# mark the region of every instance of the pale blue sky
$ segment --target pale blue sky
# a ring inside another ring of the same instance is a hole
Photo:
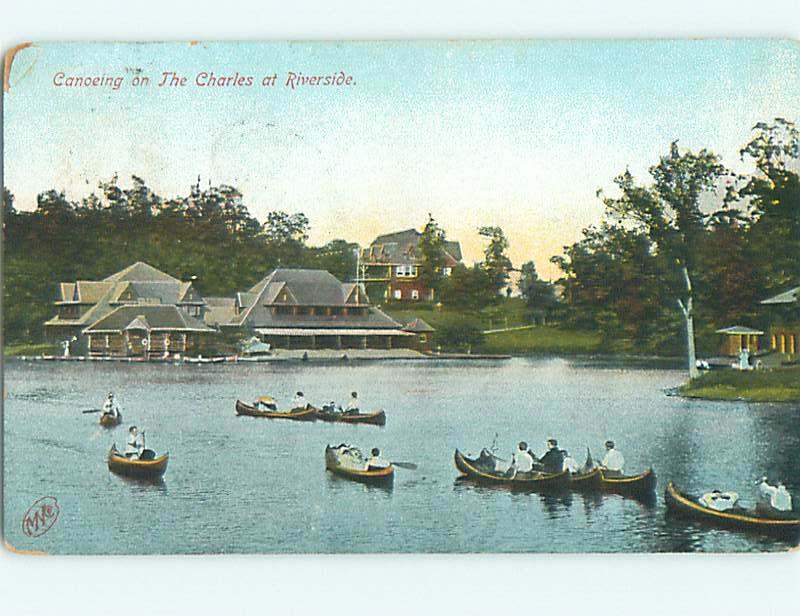
[[[579,237],[581,227],[599,221],[603,210],[594,193],[627,166],[641,176],[675,138],[684,147],[714,149],[728,165],[745,170],[737,154],[756,122],[780,116],[796,120],[800,102],[800,46],[786,41],[681,41],[294,43],[44,44],[21,51],[13,63],[5,106],[5,183],[15,195],[19,209],[34,209],[36,194],[50,188],[63,189],[71,199],[80,199],[117,171],[125,184],[131,174],[141,175],[161,196],[184,194],[196,179],[238,186],[250,211],[262,220],[269,210],[305,211],[312,223],[311,242],[320,243],[340,236],[366,245],[378,233],[423,224],[431,211],[453,239],[462,240],[468,261],[481,257],[476,226],[499,223],[510,237],[512,258],[517,265],[532,257],[545,275],[556,273],[546,260]],[[159,88],[154,85],[166,69],[186,75],[190,85],[199,71],[254,76],[251,88]],[[149,88],[55,88],[53,74],[132,76],[129,69],[140,69],[154,81]],[[280,86],[289,70],[321,75],[341,70],[354,76],[354,87],[292,90]],[[279,87],[261,88],[261,77],[277,72]]]

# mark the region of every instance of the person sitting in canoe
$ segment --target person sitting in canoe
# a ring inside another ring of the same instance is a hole
[[[572,474],[576,474],[581,472],[581,467],[574,458],[570,455],[568,451],[564,450],[563,453],[564,456],[562,470],[568,471]]]
[[[277,403],[272,397],[268,396],[261,396],[255,400],[255,404],[254,405],[257,409],[262,410],[277,411]]]
[[[501,472],[505,470],[500,463],[500,460],[487,448],[483,448],[475,462],[476,467],[486,472],[492,473]]]
[[[698,500],[702,505],[708,508],[718,511],[726,511],[734,508],[737,504],[739,496],[736,492],[722,492],[716,489],[705,494]]]
[[[322,413],[328,414],[329,415],[333,415],[337,414],[337,410],[336,406],[335,401],[331,400],[328,404],[324,404],[321,409]],[[338,410],[341,412],[341,409]]]
[[[362,470],[369,467],[363,456],[361,450],[356,447],[352,447],[344,443],[334,448],[338,462],[342,466],[353,469]]]
[[[364,470],[375,470],[388,468],[391,464],[390,462],[384,459],[381,455],[380,449],[376,447],[371,450],[371,454],[366,463]]]
[[[780,513],[792,512],[792,499],[790,494],[783,483],[779,481],[775,487],[769,484],[766,477],[762,477],[759,487],[759,491],[762,501],[760,504],[762,508],[769,507],[772,511]]]
[[[306,410],[308,408],[309,404],[304,395],[302,391],[298,391],[295,396],[293,400],[292,407],[292,411]]]
[[[140,434],[136,425],[129,427],[129,433],[127,441],[127,445],[124,454],[128,458],[135,459],[135,460],[140,458],[145,448],[144,437],[144,431]]]
[[[357,391],[351,392],[351,397],[344,411],[344,415],[358,415],[360,412],[360,408]]]
[[[563,471],[564,459],[564,454],[558,447],[558,441],[554,438],[547,439],[547,451],[540,460],[541,469],[547,473],[559,473]]]
[[[600,464],[600,468],[609,476],[621,476],[624,472],[624,458],[621,452],[615,449],[615,444],[613,440],[609,440],[605,442],[606,453]]]
[[[528,445],[525,441],[521,441],[518,445],[518,448],[512,454],[511,468],[514,476],[519,473],[530,473],[533,469],[534,463],[534,459],[528,449]]]
[[[119,415],[119,410],[118,406],[115,402],[113,392],[109,392],[109,393],[103,407],[103,416],[109,416],[116,419]]]

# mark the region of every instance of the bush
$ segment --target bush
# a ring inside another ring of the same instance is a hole
[[[484,336],[482,328],[479,322],[471,317],[461,316],[455,316],[446,322],[441,324],[434,335],[434,345],[445,350],[471,351],[473,347],[477,347],[484,343]]]

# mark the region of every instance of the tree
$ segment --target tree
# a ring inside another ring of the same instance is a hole
[[[671,351],[678,328],[673,317],[675,310],[668,311],[665,306],[672,303],[677,283],[674,268],[665,255],[654,252],[649,238],[639,229],[631,229],[605,221],[598,227],[583,229],[583,239],[564,249],[564,254],[550,259],[566,274],[557,282],[562,286],[564,299],[568,309],[565,314],[567,322],[573,326],[598,330],[603,334],[605,347],[611,350],[631,351],[646,348],[658,352]]]
[[[265,240],[269,250],[278,264],[291,265],[301,265],[305,252],[305,243],[308,238],[309,220],[303,213],[289,214],[282,211],[273,211],[268,214],[266,223],[262,226],[261,235]]]
[[[303,244],[308,240],[309,220],[303,213],[289,214],[282,211],[273,211],[268,213],[267,220],[262,229],[262,233],[268,243],[277,245],[284,243],[292,243]]]
[[[660,162],[648,170],[654,181],[647,187],[638,185],[628,170],[614,180],[622,194],[618,198],[602,197],[607,211],[624,222],[631,223],[644,231],[656,250],[669,257],[676,265],[681,275],[684,287],[683,297],[675,298],[684,317],[687,347],[687,361],[690,378],[697,377],[694,325],[694,293],[692,285],[692,275],[699,246],[705,230],[703,213],[700,206],[701,195],[714,190],[718,179],[727,173],[716,155],[704,149],[695,154],[688,150],[681,155],[676,142],[672,142],[668,155],[661,157]]]
[[[509,278],[509,273],[512,268],[512,264],[506,253],[509,246],[508,241],[500,227],[494,226],[484,226],[479,228],[479,235],[489,240],[484,250],[484,260],[481,267],[488,273],[491,286],[494,293],[498,293],[507,286]]]
[[[422,285],[431,290],[431,300],[433,300],[440,288],[444,278],[443,273],[445,262],[445,233],[434,219],[431,213],[421,235],[419,242],[418,279]]]
[[[3,187],[2,196],[2,208],[4,220],[6,220],[10,217],[14,215],[16,211],[14,207],[14,197],[12,193],[5,187]]]
[[[462,316],[455,316],[440,325],[434,335],[434,341],[436,345],[449,349],[459,350],[471,352],[473,347],[479,346],[484,340],[484,335],[479,323],[473,318]]]
[[[119,179],[118,174],[115,173],[109,181],[100,181],[98,185],[102,192],[111,214],[119,218],[127,218],[129,214],[127,199],[125,193],[118,185]]]
[[[354,279],[356,271],[356,255],[359,248],[357,244],[341,239],[335,239],[320,247],[310,249],[308,264],[314,268],[326,270],[341,280]]]
[[[67,200],[63,192],[52,190],[37,195],[37,212],[45,218],[62,220],[70,218],[75,214],[75,205]]]
[[[535,316],[539,314],[543,318],[550,313],[556,304],[556,298],[554,289],[552,284],[539,278],[534,261],[530,261],[523,264],[520,270],[521,274],[518,287],[522,296],[526,301],[529,313]]]
[[[479,310],[498,300],[498,296],[493,288],[489,274],[478,265],[470,267],[460,264],[453,270],[451,275],[442,286],[441,293],[441,301],[445,306],[469,310]]]
[[[135,175],[131,175],[132,188],[123,191],[124,196],[127,207],[130,211],[132,216],[142,219],[149,219],[160,209],[161,199],[148,187],[143,179]]]
[[[800,245],[800,179],[796,170],[800,159],[800,133],[794,123],[777,117],[772,124],[759,123],[754,126],[755,136],[741,151],[742,158],[748,157],[753,160],[757,171],[740,191],[741,198],[749,203],[754,220],[748,234],[748,241],[752,248],[751,253],[756,265],[755,285],[766,293],[774,292],[787,284],[796,284],[800,277],[800,260],[797,256]]]

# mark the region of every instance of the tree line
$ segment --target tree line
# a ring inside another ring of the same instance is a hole
[[[340,238],[318,247],[308,246],[309,219],[302,213],[270,212],[263,224],[251,216],[238,189],[227,185],[200,187],[200,181],[190,188],[187,195],[166,199],[156,194],[141,177],[132,176],[130,189],[121,187],[118,176],[98,184],[99,190],[78,202],[70,201],[61,191],[49,190],[37,196],[37,209],[31,212],[15,210],[13,194],[3,189],[4,295],[3,299],[4,335],[6,341],[40,341],[43,337],[43,322],[52,316],[56,282],[80,279],[98,280],[140,259],[183,280],[192,280],[200,293],[206,296],[229,296],[235,291],[249,288],[275,266],[323,268],[341,279],[351,279],[355,269],[357,245]]]
[[[605,211],[601,224],[584,229],[581,239],[551,259],[565,273],[558,283],[562,293],[564,321],[577,327],[595,329],[603,333],[609,350],[632,350],[665,353],[686,352],[690,373],[694,374],[695,336],[704,353],[715,352],[720,341],[714,330],[731,325],[766,326],[770,319],[791,317],[780,310],[762,311],[758,302],[800,282],[800,134],[794,123],[778,117],[772,123],[757,123],[750,141],[740,149],[741,160],[753,166],[750,174],[733,173],[711,150],[691,151],[674,142],[656,164],[650,167],[648,180],[636,179],[627,169],[615,179],[614,194],[597,192]]]
[[[359,245],[340,238],[321,246],[309,246],[310,221],[304,213],[269,212],[263,224],[249,212],[238,189],[228,185],[201,187],[199,178],[186,195],[167,199],[157,194],[139,176],[132,176],[129,188],[121,186],[118,175],[97,184],[99,190],[77,202],[69,200],[62,191],[48,190],[38,195],[35,211],[16,211],[12,193],[3,189],[4,309],[4,336],[7,341],[39,342],[44,337],[43,322],[52,317],[56,281],[98,280],[140,259],[183,280],[191,280],[203,296],[229,296],[236,291],[249,288],[276,266],[325,269],[341,280],[353,280]],[[488,241],[484,260],[471,268],[460,264],[449,278],[443,275],[445,233],[430,215],[420,240],[420,278],[437,293],[437,301],[469,310],[482,308],[497,302],[508,284],[511,262],[507,256],[508,241],[499,227],[483,227],[478,231]]]
[[[792,318],[783,308],[775,307],[767,314],[759,309],[759,301],[800,282],[800,133],[793,122],[781,118],[754,126],[751,140],[740,149],[741,159],[753,167],[749,174],[734,174],[712,150],[690,151],[673,142],[641,181],[626,170],[615,179],[613,192],[597,191],[604,214],[600,223],[583,230],[581,238],[550,259],[564,274],[553,284],[541,279],[532,260],[515,269],[508,256],[509,242],[501,228],[487,225],[476,230],[484,242],[483,260],[471,266],[459,264],[447,277],[444,273],[446,233],[431,214],[424,226],[417,252],[419,277],[442,305],[470,314],[502,303],[510,288],[510,273],[518,268],[520,293],[527,303],[530,319],[556,320],[564,326],[601,332],[608,350],[685,355],[692,371],[695,339],[703,353],[714,352],[719,342],[715,329],[736,324],[766,327],[770,318]],[[201,189],[199,178],[186,195],[167,199],[155,194],[142,178],[132,175],[130,188],[122,188],[117,176],[98,184],[99,191],[75,203],[54,189],[39,194],[35,212],[15,211],[13,195],[3,189],[4,283],[4,331],[6,340],[38,341],[43,335],[42,323],[51,316],[56,280],[99,279],[140,259],[185,280],[193,279],[199,292],[207,296],[224,295],[250,287],[274,266],[324,268],[344,281],[354,278],[358,245],[341,238],[317,247],[307,245],[310,222],[303,213],[270,212],[263,223],[250,214],[237,188],[222,184]],[[458,339],[479,327],[465,318]]]

